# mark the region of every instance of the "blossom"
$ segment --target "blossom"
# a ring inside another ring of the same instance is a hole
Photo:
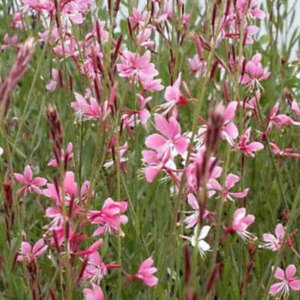
[[[257,105],[260,100],[261,96],[261,92],[259,89],[255,92],[255,96],[253,96],[250,100],[246,102],[247,101],[240,101],[240,106],[246,109],[248,109],[255,114],[259,113],[258,112],[258,108]]]
[[[155,68],[154,64],[150,63],[151,57],[151,52],[147,51],[142,55],[137,54],[127,50],[123,50],[121,58],[121,63],[116,65],[119,73],[119,76],[131,78],[137,80],[141,80],[147,78],[152,78],[158,74],[158,72]]]
[[[262,20],[265,18],[265,14],[262,10],[258,8],[259,2],[258,0],[237,0],[236,3],[236,8],[238,9],[238,13],[242,15],[248,15],[254,19],[257,19]]]
[[[152,99],[152,97],[148,97],[146,98],[140,94],[137,94],[139,106],[140,106],[139,115],[141,123],[144,125],[146,124],[150,116],[150,113],[148,109],[147,110],[147,105]]]
[[[166,160],[172,156],[179,154],[182,155],[186,152],[188,145],[188,141],[186,137],[181,134],[181,130],[180,125],[177,120],[172,116],[169,121],[161,115],[157,114],[155,116],[155,124],[156,128],[161,134],[156,133],[151,135],[147,137],[145,143],[147,147],[156,151],[162,158]]]
[[[233,140],[237,138],[239,133],[238,132],[237,126],[234,124],[233,119],[234,119],[238,103],[237,101],[231,101],[225,109],[223,116],[223,125],[221,131],[221,136],[222,138],[227,140],[232,146],[233,144]]]
[[[147,91],[151,92],[158,91],[162,90],[164,88],[162,84],[161,83],[161,79],[157,79],[146,77],[142,78],[141,77],[140,81],[142,85],[144,90]]]
[[[233,146],[234,144],[234,139],[236,139],[237,138],[239,134],[238,129],[234,122],[233,122],[238,104],[238,102],[236,101],[231,101],[227,106],[226,108],[221,104],[220,108],[224,109],[224,112],[222,112],[223,123],[220,134],[222,139],[227,140],[229,144]],[[199,137],[203,136],[207,131],[207,124],[203,124],[200,128],[198,132]]]
[[[103,164],[104,168],[109,168],[113,166],[115,162],[115,158],[116,156],[115,152],[118,151],[119,153],[119,162],[122,168],[125,169],[125,163],[128,159],[125,156],[125,155],[128,150],[128,145],[127,141],[124,145],[119,147],[119,149],[117,149],[114,147],[111,148],[112,156],[113,154],[113,159],[106,161],[104,165]]]
[[[211,189],[220,192],[221,195],[223,199],[228,199],[232,201],[235,200],[232,198],[242,198],[246,197],[249,191],[249,189],[247,188],[240,192],[233,192],[229,191],[240,181],[240,177],[231,173],[229,174],[228,174],[225,180],[225,184],[223,188],[216,179],[211,179],[209,184],[210,188]]]
[[[189,66],[192,73],[195,74],[196,78],[203,74],[206,66],[206,64],[204,60],[200,60],[198,54],[195,54],[193,58],[189,58],[188,61]]]
[[[44,245],[44,241],[45,240],[41,239],[37,241],[33,247],[27,242],[22,242],[21,244],[21,248],[17,256],[17,261],[25,261],[29,263],[30,263],[36,259],[37,257],[41,255],[47,250],[48,246],[46,245]]]
[[[144,150],[142,151],[143,161],[146,166],[144,169],[146,180],[148,182],[152,182],[161,171],[165,171],[171,175],[172,173],[176,168],[176,166],[173,160],[168,157],[163,157],[158,153],[156,151],[150,150]]]
[[[30,165],[27,165],[24,170],[23,174],[18,173],[14,173],[14,177],[19,183],[23,185],[23,187],[22,188],[18,190],[17,195],[22,196],[26,195],[27,191],[38,194],[43,194],[43,192],[40,187],[42,187],[46,185],[47,181],[45,178],[39,177],[33,178],[33,173],[31,168]]]
[[[189,216],[185,218],[184,223],[186,224],[186,228],[191,228],[193,227],[200,222],[200,216],[201,211],[199,208],[199,204],[195,196],[191,193],[189,193],[187,199],[188,197],[188,204],[193,208],[194,212]],[[207,209],[205,209],[202,215],[202,218],[205,219],[209,217],[210,213]]]
[[[89,93],[87,93],[84,97],[78,93],[74,92],[75,97],[76,101],[71,103],[71,106],[75,112],[80,118],[84,118],[88,120],[92,120],[99,119],[102,117],[102,109],[95,98],[91,97]],[[86,99],[90,99],[88,103]]]
[[[261,62],[262,58],[261,54],[259,53],[253,56],[250,61],[247,62],[245,66],[245,75],[244,73],[240,81],[244,84],[246,84],[252,87],[256,84],[260,84],[260,81],[266,80],[270,76],[270,72],[264,72],[263,67]]]
[[[87,265],[84,270],[83,277],[84,278],[89,279],[93,282],[100,283],[100,282],[107,273],[107,268],[106,264],[102,261],[102,259],[100,255],[97,251],[95,251],[88,256]]]
[[[270,111],[268,119],[269,123],[269,127],[273,125],[276,127],[289,126],[300,125],[300,122],[297,122],[292,119],[292,118],[285,114],[280,114],[279,111],[280,106],[279,102],[277,102]]]
[[[199,229],[199,225],[198,225],[194,228],[194,232],[192,237],[182,236],[181,237],[190,241],[190,242],[193,247],[197,247],[200,255],[202,258],[206,253],[208,251],[210,251],[210,245],[204,240],[207,236],[211,228],[210,226],[206,225]]]
[[[68,143],[66,150],[66,151],[63,149],[61,149],[61,153],[60,162],[66,164],[72,161],[74,155],[73,152],[73,145],[72,143]],[[57,167],[59,163],[56,158],[52,158],[48,164],[48,166],[55,167]]]
[[[277,146],[274,142],[270,142],[271,149],[274,154],[279,156],[286,157],[299,158],[300,156],[300,154],[298,153],[294,152],[292,148],[287,148],[283,150],[280,149],[278,145]]]
[[[85,288],[83,292],[84,292],[84,294],[85,300],[104,300],[104,295],[102,291],[101,287],[93,283],[92,284],[92,289]]]
[[[258,142],[251,142],[249,143],[251,131],[251,128],[248,128],[245,133],[241,136],[239,141],[238,143],[234,145],[235,149],[239,150],[245,155],[250,157],[254,157],[255,155],[254,153],[263,149],[264,147],[262,143]]]
[[[122,213],[126,212],[128,205],[126,201],[117,202],[110,198],[107,198],[104,203],[101,210],[98,211],[94,210],[87,212],[87,218],[91,224],[95,224],[102,225],[98,229],[94,231],[93,236],[99,235],[105,232],[107,232],[119,235],[124,235],[120,227],[123,224],[127,224],[128,220],[127,216],[123,215]]]
[[[102,239],[97,240],[99,241],[94,242],[91,246],[84,250],[74,253],[74,255],[81,256],[88,256],[94,253],[95,252],[97,252],[98,248],[102,245],[103,241]]]
[[[292,100],[291,104],[291,108],[299,119],[300,116],[300,109],[298,104],[296,100]]]
[[[249,231],[248,233],[247,229],[255,220],[255,216],[253,215],[246,215],[246,209],[244,208],[239,208],[234,212],[232,224],[230,230],[230,231],[235,232],[242,237],[243,240],[246,240],[250,238],[253,238],[253,236]]]
[[[290,291],[291,290],[295,291],[299,291],[300,289],[300,280],[295,277],[296,271],[297,271],[295,265],[291,264],[290,265],[289,264],[285,270],[284,270],[278,267],[276,269],[275,274],[275,278],[280,280],[280,282],[274,283],[271,287],[269,291],[270,295],[276,295],[280,293],[281,296],[287,297]]]
[[[131,280],[137,279],[141,281],[146,285],[150,287],[156,286],[158,282],[158,278],[157,277],[153,275],[156,271],[157,273],[157,268],[153,267],[153,264],[154,262],[152,257],[150,257],[146,259],[140,266],[137,273],[131,276]]]
[[[60,78],[59,71],[60,70],[54,69],[51,70],[51,75],[52,77],[48,84],[46,85],[46,89],[51,92],[54,91],[59,83]]]
[[[162,114],[167,114],[172,108],[178,105],[185,105],[187,102],[187,100],[180,90],[181,83],[182,81],[181,77],[181,73],[179,73],[178,77],[174,83],[173,84],[173,85],[167,87],[165,92],[164,97],[167,102],[159,106],[159,108],[163,109],[164,113]]]
[[[143,13],[138,10],[139,9],[135,7],[134,9],[133,7],[133,14],[129,18],[130,23],[135,26],[139,26],[143,24],[144,20],[145,22],[149,15],[148,11]]]
[[[148,26],[147,27],[141,30],[136,37],[136,42],[138,46],[140,46],[148,48],[154,45],[154,41],[150,40],[152,32],[152,27]]]
[[[275,237],[274,235],[269,233],[263,234],[263,240],[262,247],[273,251],[277,251],[281,247],[283,239],[285,234],[285,230],[282,224],[280,223],[278,224],[277,225],[275,231]]]
[[[5,34],[3,38],[4,43],[5,44],[1,45],[1,50],[5,50],[9,48],[10,47],[18,48],[16,47],[18,47],[17,42],[18,44],[18,39],[19,39],[18,35],[15,35],[10,38],[8,34]]]

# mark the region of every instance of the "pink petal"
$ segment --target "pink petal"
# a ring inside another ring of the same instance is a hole
[[[233,215],[234,221],[238,221],[244,217],[246,213],[246,209],[244,208],[241,208],[237,209],[234,213],[234,217]]]
[[[230,124],[227,124],[223,130],[233,139],[236,139],[237,138],[239,134],[237,126],[232,122],[228,123]]]
[[[166,137],[168,138],[172,138],[172,134],[173,132],[172,128],[169,123],[162,115],[156,114],[154,117],[155,121],[156,129]]]
[[[24,185],[26,184],[26,183],[25,179],[23,175],[19,173],[14,173],[14,178],[20,183]]]
[[[300,289],[300,280],[296,279],[297,280],[293,280],[289,282],[289,285],[291,289],[295,291],[299,291]]]
[[[161,148],[167,141],[162,135],[156,134],[152,134],[146,138],[145,145],[150,148],[156,150],[158,149],[156,148]]]
[[[238,103],[237,101],[233,101],[229,103],[225,110],[224,114],[223,118],[224,116],[224,122],[230,121],[234,118]]]
[[[66,173],[64,179],[64,184],[65,192],[72,196],[76,196],[77,194],[77,183],[75,181],[75,174],[73,172],[69,171],[67,172]]]
[[[21,244],[21,248],[22,254],[28,255],[31,254],[32,247],[31,246],[28,242],[22,242]]]
[[[183,155],[186,151],[188,147],[188,142],[186,137],[182,136],[178,138],[174,141],[174,145],[177,152],[181,155]]]
[[[245,198],[248,194],[249,190],[248,188],[246,189],[242,192],[232,192],[228,194],[234,198]]]
[[[195,196],[194,195],[190,193],[189,195],[188,193],[188,203],[194,210],[198,210],[199,209],[199,205],[197,200]]]
[[[274,275],[275,277],[276,278],[281,280],[285,280],[285,274],[283,270],[284,269],[282,269],[279,267],[277,267]]]
[[[34,185],[39,186],[43,186],[47,184],[47,180],[44,178],[40,177],[36,177],[36,179],[35,177],[31,183]]]
[[[252,152],[254,152],[262,150],[264,147],[262,143],[258,142],[253,142],[248,145],[247,146],[247,151]]]
[[[281,283],[276,283],[271,286],[269,293],[273,295],[275,295],[277,294],[281,291],[284,286],[284,282],[279,282]]]
[[[279,239],[283,239],[285,232],[285,230],[282,224],[278,223],[280,224],[277,224],[275,231],[276,237]]]
[[[240,179],[239,176],[238,176],[234,174],[231,173],[227,175],[225,182],[225,186],[227,190],[229,190],[235,185],[237,184],[235,183],[238,183]]]
[[[28,165],[25,167],[24,174],[24,176],[27,182],[30,182],[32,179],[33,175],[31,167]]]
[[[295,265],[291,264],[289,265],[288,266],[285,271],[286,277],[289,280],[293,279],[296,273],[296,269]]]

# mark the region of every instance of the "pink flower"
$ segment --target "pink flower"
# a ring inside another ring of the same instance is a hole
[[[140,26],[144,24],[142,23],[148,18],[149,14],[150,13],[146,12],[143,13],[138,10],[138,8],[133,8],[133,15],[129,17],[129,20],[132,25],[136,27],[136,26]]]
[[[152,257],[150,257],[144,261],[140,266],[137,273],[131,276],[131,278],[132,280],[137,279],[141,281],[146,285],[150,287],[156,286],[158,282],[158,278],[157,277],[153,275],[158,270],[154,267],[153,266],[153,261]]]
[[[54,9],[54,1],[50,0],[22,0],[22,1],[25,6],[25,8],[30,8],[40,12],[43,10],[50,12]]]
[[[186,137],[181,134],[181,130],[180,125],[174,117],[171,117],[169,121],[165,119],[162,115],[156,114],[155,117],[155,121],[156,129],[162,134],[153,134],[147,137],[145,142],[146,146],[156,151],[164,160],[168,160],[172,156],[179,154],[182,155],[186,152],[188,145],[188,141]]]
[[[242,16],[244,15],[248,15],[254,19],[256,19],[263,20],[265,17],[265,13],[261,10],[258,8],[259,2],[258,0],[237,0],[236,2],[236,6],[240,15]]]
[[[231,231],[235,232],[239,235],[240,235],[243,240],[247,240],[252,238],[254,237],[251,233],[247,231],[247,229],[255,220],[255,216],[253,215],[246,215],[246,209],[244,208],[239,208],[234,212],[233,219],[231,227]]]
[[[298,104],[296,100],[293,100],[291,104],[291,107],[294,112],[299,119],[300,117],[300,109]]]
[[[102,116],[102,109],[95,98],[91,97],[90,93],[88,92],[84,97],[78,93],[74,92],[75,97],[76,101],[71,103],[71,106],[77,115],[78,117],[88,119],[86,120],[91,120],[100,119]],[[89,102],[86,101],[86,99],[89,99]]]
[[[251,111],[255,114],[259,113],[258,112],[258,108],[257,105],[260,100],[261,96],[261,91],[258,89],[256,92],[254,97],[250,98],[250,100],[248,102],[240,101],[240,106]]]
[[[273,284],[270,289],[269,293],[274,296],[280,293],[283,297],[287,297],[290,291],[290,289],[294,291],[299,291],[300,289],[300,280],[295,277],[296,271],[297,271],[295,265],[291,264],[290,265],[289,264],[285,270],[285,271],[277,266],[275,273],[275,278],[280,280],[280,282]]]
[[[41,255],[47,250],[48,246],[46,245],[44,245],[44,241],[43,239],[39,239],[33,247],[27,242],[22,242],[21,244],[21,248],[19,252],[17,257],[17,261],[27,261],[25,262],[30,263],[33,261],[39,256]]]
[[[17,42],[18,44],[18,39],[19,39],[18,35],[15,35],[10,38],[8,34],[5,34],[3,38],[5,45],[4,43],[1,47],[1,50],[5,50],[10,47],[18,48],[16,47],[18,47]]]
[[[229,103],[224,112],[223,119],[223,124],[221,132],[221,136],[222,138],[227,140],[232,146],[233,144],[233,140],[237,138],[239,133],[237,128],[233,121],[238,104],[238,102],[237,101],[233,101]]]
[[[100,254],[96,251],[91,254],[88,257],[87,265],[84,270],[83,277],[83,278],[90,279],[99,284],[103,278],[107,273],[107,268],[106,264],[102,261]]]
[[[92,210],[87,213],[87,218],[91,224],[95,224],[102,225],[98,229],[94,231],[93,236],[99,235],[105,232],[107,232],[123,236],[124,234],[122,231],[120,225],[128,223],[128,218],[124,215],[122,213],[126,212],[128,205],[126,201],[117,202],[108,197],[105,201],[101,210],[99,211]]]
[[[70,171],[65,173],[63,184],[63,188],[64,192],[63,194],[61,188],[57,187],[56,184],[47,184],[47,188],[43,191],[45,196],[55,201],[56,207],[48,207],[46,210],[46,217],[53,219],[49,227],[51,230],[56,227],[62,225],[63,221],[63,203],[68,209],[68,214],[67,219],[74,215],[78,215],[80,212],[79,200],[84,203],[87,197],[89,186],[89,181],[85,181],[82,185],[81,189],[79,194],[77,184],[75,180],[75,174]],[[63,200],[62,195],[65,195]]]
[[[223,117],[223,123],[221,131],[221,135],[222,139],[227,140],[229,144],[233,146],[234,144],[234,139],[236,139],[237,138],[239,134],[237,126],[234,124],[233,119],[234,119],[238,103],[237,101],[231,101],[224,110]],[[200,138],[201,137],[202,137],[207,130],[207,124],[206,124],[202,126],[201,126],[198,132]],[[223,109],[223,105],[219,106]]]
[[[166,89],[164,96],[164,97],[167,102],[167,103],[160,105],[159,107],[164,110],[164,114],[167,114],[174,106],[179,105],[185,105],[187,102],[187,100],[181,92],[180,89],[181,84],[182,80],[181,77],[181,73],[179,73],[178,77],[172,86],[168,86]]]
[[[119,151],[119,160],[122,170],[126,170],[125,163],[127,161],[127,157],[126,159],[125,155],[128,150],[128,145],[127,141],[124,145],[119,147],[119,149],[116,149],[114,143],[113,144],[111,147],[111,151],[113,158],[114,159],[108,160],[104,165],[103,164],[104,168],[109,168],[113,166],[116,162],[116,152]]]
[[[24,170],[24,174],[14,173],[14,177],[19,183],[23,185],[23,188],[19,189],[17,193],[19,195],[17,196],[22,196],[26,195],[27,191],[41,195],[43,192],[40,187],[42,187],[46,185],[47,181],[45,178],[39,177],[33,178],[33,173],[31,167],[27,165]]]
[[[146,125],[148,120],[150,116],[150,113],[147,107],[148,103],[152,100],[152,97],[148,97],[146,98],[140,94],[137,94],[139,106],[140,106],[139,114],[140,120],[143,125]]]
[[[197,78],[203,74],[206,66],[206,64],[204,60],[200,60],[198,54],[195,54],[193,58],[189,58],[188,61],[189,66],[192,73],[195,74],[196,78]]]
[[[270,72],[264,72],[263,67],[261,62],[262,58],[261,54],[259,53],[255,55],[254,55],[251,60],[246,63],[245,70],[245,74],[242,76],[241,81],[244,84],[246,84],[253,88],[255,84],[256,84],[260,85],[260,81],[266,80],[270,76]]]
[[[200,222],[200,217],[199,215],[201,211],[199,207],[199,204],[196,198],[192,193],[188,194],[188,203],[194,211],[191,215],[185,218],[184,223],[186,224],[186,228],[191,228],[193,227]],[[210,215],[211,213],[206,209],[205,209],[202,215],[203,220],[204,219],[207,219]]]
[[[155,79],[147,77],[143,78],[140,79],[140,80],[144,90],[147,91],[151,92],[158,91],[162,90],[164,88],[162,84],[161,83],[161,79]]]
[[[18,12],[14,15],[13,20],[13,24],[15,28],[24,29],[25,27],[25,23],[23,18],[23,14],[22,12]]]
[[[197,152],[191,154],[191,159],[192,163],[191,163],[187,166],[185,170],[187,183],[189,189],[194,192],[197,193],[199,188],[198,184],[199,182],[199,167],[202,167],[203,163],[205,163],[205,151],[206,153],[205,147],[201,146],[203,147],[199,148]],[[222,168],[216,164],[217,161],[215,157],[210,157],[208,162],[207,163],[207,170],[209,170],[208,174],[207,175],[207,188],[209,188],[209,182],[213,179],[220,177],[222,172]],[[207,196],[210,196],[210,192],[209,195]]]
[[[65,152],[63,148],[61,151],[61,155],[60,159],[61,163],[66,164],[72,161],[74,155],[73,152],[73,145],[72,143],[68,143],[68,144]],[[49,161],[48,166],[53,167],[57,167],[59,162],[58,162],[56,158],[52,158],[50,162]]]
[[[245,133],[241,136],[239,141],[235,146],[235,148],[241,151],[245,155],[250,157],[254,157],[255,155],[254,153],[263,149],[264,147],[262,143],[258,142],[250,142],[249,144],[249,141],[251,133],[251,128],[248,128]]]
[[[108,31],[105,30],[105,22],[98,19],[95,23],[93,27],[93,33],[95,37],[97,36],[102,42],[102,40],[104,41],[108,39],[109,38],[109,34]]]
[[[152,28],[153,27],[149,26],[145,28],[140,30],[140,31],[136,37],[136,43],[139,47],[140,46],[148,48],[154,45],[155,44],[154,41],[151,40]]]
[[[59,83],[60,79],[59,70],[55,69],[52,69],[51,71],[51,75],[52,77],[48,84],[46,85],[46,89],[51,92],[54,91]]]
[[[269,233],[263,234],[263,240],[262,247],[273,251],[277,251],[281,247],[284,235],[285,235],[285,230],[282,224],[278,223],[275,230],[275,237],[274,235]]]
[[[280,114],[279,112],[280,106],[279,102],[277,102],[270,111],[268,120],[269,122],[268,126],[270,127],[273,125],[276,127],[289,126],[300,125],[300,123],[295,121],[291,118],[285,114]]]
[[[121,57],[121,63],[116,65],[119,73],[119,76],[131,78],[138,81],[147,78],[152,78],[158,74],[158,72],[155,68],[154,64],[150,63],[151,57],[151,51],[146,51],[142,56],[138,54],[131,52],[127,50],[124,50]]]
[[[143,152],[142,150],[143,161],[146,166],[144,170],[147,183],[148,182],[152,182],[161,171],[164,171],[172,175],[172,171],[176,169],[176,167],[174,161],[168,157],[161,157],[161,155],[155,151],[151,150],[144,150]]]
[[[270,142],[271,149],[274,154],[282,157],[286,157],[299,158],[300,156],[300,154],[295,152],[294,152],[292,148],[287,148],[283,150],[280,149],[274,142]]]
[[[93,283],[92,284],[92,289],[85,288],[83,292],[84,292],[84,294],[85,300],[104,300],[104,295],[102,291],[101,287]]]
[[[100,239],[99,240],[95,242],[88,248],[84,250],[74,253],[74,255],[81,256],[88,256],[94,253],[95,252],[97,252],[98,248],[102,245],[103,241],[104,240]]]
[[[249,188],[247,188],[243,191],[239,192],[230,192],[230,191],[240,180],[239,176],[238,176],[231,173],[227,175],[225,182],[225,186],[223,188],[220,184],[216,179],[211,179],[209,183],[210,189],[220,192],[221,195],[223,199],[228,199],[232,201],[236,198],[242,198],[246,197],[249,191]]]

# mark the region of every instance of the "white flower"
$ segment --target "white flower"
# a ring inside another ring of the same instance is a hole
[[[3,150],[0,146],[0,157],[3,153]]]
[[[205,256],[206,252],[209,251],[210,251],[210,245],[204,240],[207,236],[211,228],[212,227],[207,225],[202,227],[200,231],[199,230],[199,225],[197,225],[194,229],[194,233],[192,237],[182,236],[183,235],[179,236],[189,241],[193,247],[197,247],[199,251],[201,257]]]
[[[211,227],[207,225],[202,227],[199,233],[198,225],[197,225],[194,230],[194,234],[192,237],[190,241],[192,246],[197,246],[200,254],[203,257],[206,253],[206,252],[210,250],[210,245],[204,240],[207,236],[211,228]]]

